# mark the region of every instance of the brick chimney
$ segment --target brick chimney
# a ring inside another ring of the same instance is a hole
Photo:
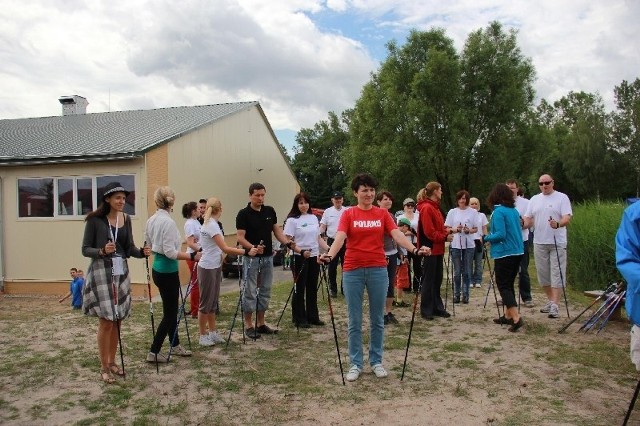
[[[60,96],[59,101],[62,105],[62,116],[73,115],[77,115],[86,114],[86,110],[88,102],[84,97],[77,95],[70,96]]]

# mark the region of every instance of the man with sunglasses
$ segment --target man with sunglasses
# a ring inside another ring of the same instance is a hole
[[[567,232],[566,227],[570,223],[572,215],[572,209],[570,201],[567,195],[554,189],[554,180],[549,174],[543,174],[537,181],[542,192],[532,197],[523,218],[525,228],[534,227],[534,256],[538,280],[549,300],[539,311],[543,313],[548,313],[548,318],[559,318],[558,305],[565,283],[567,255]]]

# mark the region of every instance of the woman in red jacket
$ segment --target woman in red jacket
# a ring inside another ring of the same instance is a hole
[[[423,258],[423,269],[421,289],[421,315],[424,319],[433,320],[435,315],[447,318],[451,315],[446,311],[440,293],[443,276],[443,260],[446,241],[452,241],[452,231],[444,226],[444,217],[440,209],[440,202],[442,195],[442,189],[440,184],[436,182],[429,182],[425,189],[426,200],[418,202],[417,207],[419,214],[418,237],[418,246],[426,246],[431,248],[431,256]]]

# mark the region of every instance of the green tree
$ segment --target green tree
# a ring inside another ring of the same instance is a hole
[[[500,24],[492,22],[486,30],[478,30],[470,35],[461,58],[457,53],[452,42],[441,28],[424,32],[412,31],[402,48],[392,42],[388,44],[388,57],[364,88],[354,110],[350,143],[345,160],[348,172],[369,171],[381,180],[382,185],[396,194],[414,193],[429,180],[438,180],[443,186],[445,207],[452,205],[455,192],[460,188],[473,189],[472,177],[482,173],[490,176],[490,185],[505,179],[503,167],[512,164],[508,154],[512,138],[531,105],[533,97],[532,83],[534,72],[530,61],[523,57],[517,45],[515,31],[504,32]]]
[[[556,121],[554,125],[558,135],[560,158],[563,164],[563,168],[568,181],[566,185],[574,189],[573,199],[599,198],[609,187],[606,177],[611,170],[611,161],[608,151],[608,132],[607,117],[602,99],[599,95],[582,92],[571,92],[553,104],[556,110]]]
[[[614,146],[628,159],[634,170],[635,174],[635,189],[636,197],[640,197],[640,87],[640,79],[637,78],[633,83],[629,83],[624,79],[620,86],[614,88],[615,103],[618,110],[613,114],[614,125]]]
[[[492,22],[484,29],[480,29],[471,33],[466,41],[461,57],[461,89],[462,97],[460,106],[465,116],[464,151],[460,161],[462,172],[459,187],[487,192],[497,182],[503,181],[514,174],[514,154],[527,155],[526,150],[514,144],[519,129],[529,121],[527,115],[531,109],[534,96],[533,84],[535,73],[530,59],[523,56],[517,42],[517,32],[513,30],[505,31],[500,23]],[[472,175],[478,183],[477,177],[483,177],[485,182],[475,188]]]
[[[294,149],[294,154],[291,164],[303,191],[309,194],[312,206],[319,206],[324,207],[330,204],[331,193],[337,190],[344,190],[347,184],[347,180],[342,161],[342,153],[348,141],[348,119],[350,112],[346,111],[339,117],[333,112],[329,112],[328,119],[315,124],[312,129],[301,129],[296,136],[297,145]]]

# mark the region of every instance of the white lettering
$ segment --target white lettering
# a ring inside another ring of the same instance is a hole
[[[371,228],[380,227],[383,225],[382,224],[381,220],[354,220],[353,225],[356,228]]]

